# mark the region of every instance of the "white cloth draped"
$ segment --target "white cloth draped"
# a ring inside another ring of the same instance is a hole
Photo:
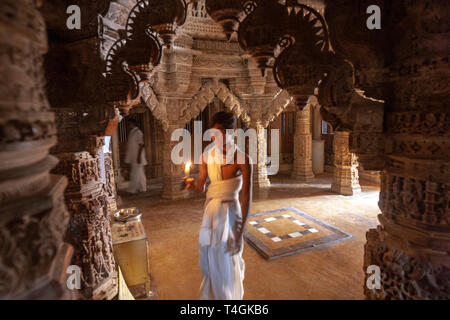
[[[145,149],[142,150],[141,155],[141,163],[137,163],[137,159],[140,145],[144,145],[144,137],[142,132],[139,128],[135,127],[130,132],[128,136],[126,154],[124,159],[125,163],[131,164],[130,178],[129,185],[127,191],[131,193],[144,192],[147,190],[147,184],[145,172],[144,167],[147,163],[145,153]]]
[[[139,128],[135,127],[130,131],[128,136],[126,152],[124,162],[128,164],[137,164],[137,159],[140,145],[144,145],[144,137],[142,132]],[[147,165],[147,162],[145,154],[145,150],[143,150],[141,154],[141,161],[140,165]]]
[[[200,290],[201,292],[200,298],[205,299],[228,300],[239,300],[243,298],[244,291],[243,284],[245,268],[245,264],[242,257],[243,247],[243,241],[240,249],[237,254],[233,255],[228,251],[235,238],[235,221],[243,219],[240,206],[238,199],[239,192],[242,187],[242,176],[227,180],[222,180],[221,173],[221,165],[213,161],[208,164],[208,173],[211,183],[208,188],[202,224],[200,231],[199,241],[200,247],[200,265],[203,275],[203,279]]]

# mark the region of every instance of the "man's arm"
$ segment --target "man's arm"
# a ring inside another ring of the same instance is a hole
[[[242,173],[243,179],[243,184],[241,196],[240,198],[242,215],[242,223],[238,226],[237,235],[239,239],[242,236],[250,210],[250,208],[252,201],[252,185],[253,169],[249,157],[245,155],[246,160],[244,164],[240,164],[240,169]]]

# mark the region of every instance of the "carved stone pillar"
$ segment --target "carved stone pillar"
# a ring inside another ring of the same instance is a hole
[[[357,156],[353,153],[350,152],[350,146],[349,141],[351,132],[337,131],[334,138],[334,165],[332,187],[332,191],[342,195],[350,196],[358,194],[361,192],[361,188],[359,184],[358,163]]]
[[[110,206],[108,202],[108,195],[104,188],[100,171],[99,157],[97,153],[92,154],[88,152],[77,152],[75,153],[62,153],[57,155],[60,161],[56,171],[69,177],[69,184],[65,192],[67,206],[70,213],[70,220],[65,240],[73,246],[75,250],[72,264],[79,266],[82,272],[81,277],[82,290],[72,291],[72,299],[112,299],[117,293],[117,278],[112,250],[112,242],[110,226]]]
[[[176,141],[171,141],[171,136],[173,131],[177,129],[184,127],[180,125],[170,125],[167,131],[164,132],[163,157],[163,187],[162,198],[172,200],[181,199],[187,197],[187,191],[182,191],[182,179],[184,175],[184,170],[183,165],[175,165],[171,159],[171,155],[172,149],[180,142]]]
[[[292,177],[301,182],[311,182],[315,179],[312,169],[312,142],[310,109],[312,108],[308,105],[302,110],[298,110],[296,113],[296,122],[294,140],[294,156]]]
[[[257,163],[254,164],[253,171],[253,185],[257,188],[266,188],[270,186],[270,181],[267,174],[267,130],[262,126],[260,122],[257,122],[254,126],[257,136]]]
[[[106,176],[105,178],[106,180],[104,186],[107,198],[109,212],[112,214],[117,210],[117,201],[116,203],[117,196],[117,192],[115,180],[114,167],[113,161],[111,153],[104,153],[104,164]]]
[[[66,202],[70,215],[69,227],[65,238],[74,248],[73,264],[81,267],[82,289],[72,291],[72,299],[112,299],[117,293],[117,278],[112,250],[112,243],[110,225],[110,209],[114,208],[113,190],[108,186],[107,171],[102,148],[104,144],[104,136],[117,125],[117,113],[111,103],[106,98],[107,87],[103,76],[104,64],[99,55],[99,42],[97,30],[91,27],[98,23],[98,15],[94,7],[84,6],[85,13],[81,30],[82,34],[68,32],[64,26],[53,19],[60,18],[60,15],[54,16],[52,8],[47,6],[57,2],[44,2],[43,11],[49,21],[50,49],[45,62],[45,68],[49,101],[56,115],[56,127],[59,143],[51,150],[62,162],[53,171],[69,178],[69,185],[66,191]],[[92,20],[88,19],[88,12],[92,13]],[[64,42],[55,40],[63,38]]]
[[[394,38],[393,55],[395,63],[391,66],[392,88],[392,95],[387,97],[387,110],[385,127],[387,132],[386,163],[381,179],[381,189],[379,205],[383,215],[379,215],[380,226],[367,232],[367,243],[365,247],[364,272],[371,264],[380,267],[381,277],[380,287],[372,289],[365,286],[365,294],[370,299],[450,299],[450,151],[449,147],[450,127],[450,113],[448,107],[450,88],[447,84],[449,75],[448,16],[450,12],[450,3],[446,1],[423,1],[417,2],[395,1],[392,10],[396,15],[392,16],[391,24],[388,29]]]
[[[62,299],[67,297],[66,284],[66,269],[70,262],[72,248],[62,241],[69,218],[64,204],[63,193],[68,180],[60,175],[52,175],[48,172],[57,164],[57,160],[49,154],[49,150],[56,142],[55,118],[50,109],[44,87],[43,54],[47,51],[46,30],[41,14],[36,10],[34,1],[18,0],[3,0],[0,12],[0,66],[2,77],[0,81],[0,277],[0,299]]]

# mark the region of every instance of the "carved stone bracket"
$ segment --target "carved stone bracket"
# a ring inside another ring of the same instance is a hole
[[[144,101],[146,105],[151,111],[155,118],[159,120],[161,123],[164,131],[167,131],[169,126],[169,122],[167,114],[166,106],[160,102],[151,85],[147,82],[142,84],[141,91],[141,96]]]

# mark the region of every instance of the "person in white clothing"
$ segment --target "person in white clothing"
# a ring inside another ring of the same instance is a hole
[[[213,119],[213,129],[217,129],[217,135],[213,138],[214,142],[213,146],[203,153],[198,181],[184,180],[185,189],[193,188],[200,192],[204,192],[206,180],[208,176],[211,182],[208,187],[202,223],[199,236],[200,256],[200,266],[204,277],[200,288],[200,300],[243,300],[244,290],[243,284],[245,269],[245,265],[242,255],[244,246],[243,241],[243,234],[251,203],[252,193],[252,165],[249,157],[245,153],[238,149],[226,131],[236,129],[236,119],[234,114],[226,112],[218,112]],[[241,196],[238,195],[242,189]]]
[[[126,153],[124,162],[131,165],[129,186],[128,187],[127,192],[134,194],[140,192],[147,192],[147,185],[146,176],[144,168],[147,163],[145,154],[144,149],[145,146],[144,141],[144,137],[142,132],[137,126],[137,122],[133,119],[128,119],[127,121],[129,130]]]

